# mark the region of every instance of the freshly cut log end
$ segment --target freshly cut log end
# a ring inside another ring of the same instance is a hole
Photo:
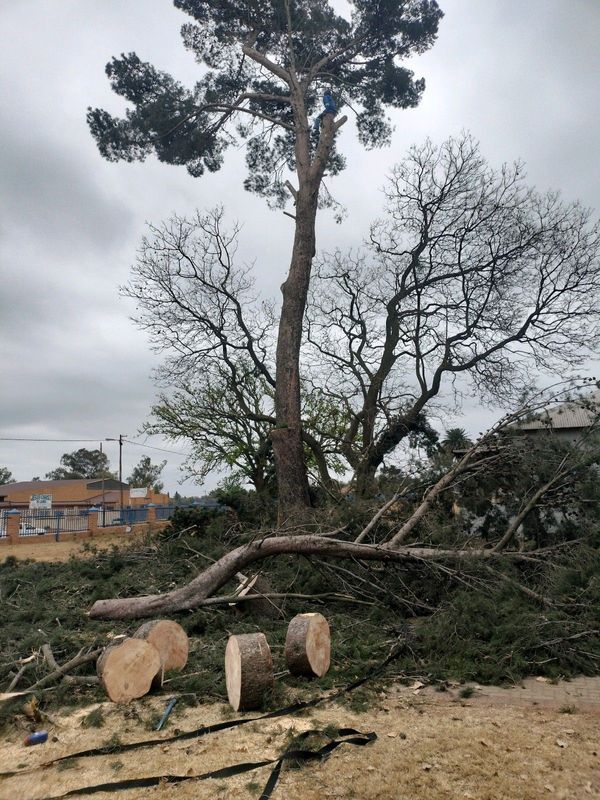
[[[266,637],[261,633],[255,634],[233,635],[229,638],[225,653],[225,665],[226,683],[229,702],[235,711],[257,709],[261,707],[266,693],[272,689],[274,681],[272,656]]]
[[[158,650],[161,660],[161,666],[163,673],[172,670],[181,670],[187,664],[189,649],[188,637],[184,629],[176,622],[169,620],[153,620],[145,623],[134,633],[134,638],[144,640],[153,645]]]
[[[158,650],[150,643],[140,639],[130,638],[117,645],[107,648],[97,661],[97,672],[101,682],[110,699],[117,703],[125,703],[143,696],[148,693],[153,681],[161,671],[161,660]]]
[[[318,613],[304,613],[296,616],[291,620],[288,628],[285,645],[285,658],[289,671],[295,675],[300,675],[321,677],[328,671],[330,664],[330,632],[329,625],[325,617]]]

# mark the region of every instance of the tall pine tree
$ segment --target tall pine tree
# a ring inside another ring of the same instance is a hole
[[[152,153],[166,163],[184,165],[193,177],[221,168],[227,147],[240,139],[246,140],[248,174],[243,186],[277,205],[284,205],[289,196],[294,201],[295,232],[289,273],[282,287],[283,298],[276,356],[276,426],[272,432],[281,517],[309,503],[307,474],[303,458],[300,407],[299,358],[303,319],[315,246],[315,222],[324,172],[334,176],[346,165],[335,147],[335,134],[347,118],[326,109],[314,125],[324,92],[329,88],[340,112],[346,105],[355,113],[359,141],[368,149],[389,143],[391,128],[385,109],[416,107],[424,89],[424,81],[400,64],[402,60],[433,45],[442,14],[435,0],[353,0],[347,3],[348,17],[339,15],[326,0],[175,0],[174,4],[194,20],[181,27],[184,46],[193,52],[202,69],[198,82],[190,88],[131,53],[111,60],[105,69],[115,92],[131,103],[124,118],[115,118],[102,109],[88,109],[88,123],[102,155],[109,160],[142,160]],[[296,187],[286,177],[290,171],[296,175]]]

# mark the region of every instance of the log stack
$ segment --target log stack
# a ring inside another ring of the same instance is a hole
[[[289,671],[294,675],[301,675],[315,677],[320,677],[328,671],[330,664],[330,632],[329,625],[325,617],[318,613],[305,613],[294,616],[289,625],[285,645],[285,658]]]
[[[189,647],[188,637],[184,630],[178,623],[168,620],[152,620],[142,625],[133,636],[107,648],[97,659],[97,672],[101,683],[111,700],[117,703],[125,703],[143,696],[149,692],[152,687],[161,687],[165,672],[172,670],[181,670],[187,662]]]
[[[231,705],[235,711],[256,709],[260,708],[268,691],[272,689],[274,681],[272,656],[267,640],[263,633],[234,635],[229,638],[225,653],[225,669],[228,698]]]

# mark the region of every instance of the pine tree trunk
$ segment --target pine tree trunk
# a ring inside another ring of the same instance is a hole
[[[288,277],[282,286],[283,302],[280,320],[276,356],[276,386],[275,397],[276,427],[271,433],[277,477],[280,522],[287,518],[300,508],[308,507],[310,503],[307,473],[303,452],[302,435],[299,362],[303,321],[315,244],[316,197],[305,196],[308,192],[300,190],[296,211],[296,229],[292,257]]]
[[[319,190],[326,164],[330,154],[336,130],[342,120],[336,125],[333,115],[328,114],[323,118],[319,143],[311,163],[308,128],[298,134],[296,150],[299,186],[296,198],[296,224],[292,256],[288,276],[281,288],[283,297],[276,354],[276,379],[275,402],[276,426],[271,433],[277,478],[279,506],[279,518],[281,523],[310,504],[307,470],[303,454],[299,365],[304,315],[316,242],[315,227]],[[305,112],[297,114],[296,121],[299,128],[306,125]]]
[[[143,624],[134,634],[134,638],[144,640],[151,644],[158,650],[161,661],[161,681],[163,673],[173,670],[181,670],[187,663],[189,648],[188,636],[182,626],[171,620],[153,620]]]

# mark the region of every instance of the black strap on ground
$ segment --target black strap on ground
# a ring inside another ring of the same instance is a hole
[[[364,746],[377,739],[376,733],[363,733],[351,728],[340,728],[337,733],[338,738],[332,739],[316,750],[304,749],[296,749],[301,742],[311,736],[326,736],[322,731],[314,730],[307,731],[297,736],[287,750],[278,759],[269,759],[256,762],[244,762],[198,775],[165,775],[109,782],[71,790],[59,795],[46,798],[46,800],[61,800],[66,797],[89,795],[101,792],[111,792],[151,787],[166,783],[180,783],[186,781],[199,781],[228,778],[270,765],[274,765],[259,800],[269,800],[278,782],[284,761],[301,762],[322,761],[342,744],[350,744]]]
[[[301,701],[256,717],[239,718],[198,728],[194,730],[178,734],[165,738],[144,740],[127,744],[120,744],[84,750],[51,760],[29,769],[4,772],[0,773],[0,778],[28,773],[52,766],[63,761],[76,759],[125,753],[144,748],[189,740],[253,722],[270,719],[293,714],[299,711],[332,701],[343,695],[352,691],[380,675],[398,656],[404,643],[398,643],[392,649],[387,657],[378,665],[362,677],[343,687],[330,693],[305,701]]]

